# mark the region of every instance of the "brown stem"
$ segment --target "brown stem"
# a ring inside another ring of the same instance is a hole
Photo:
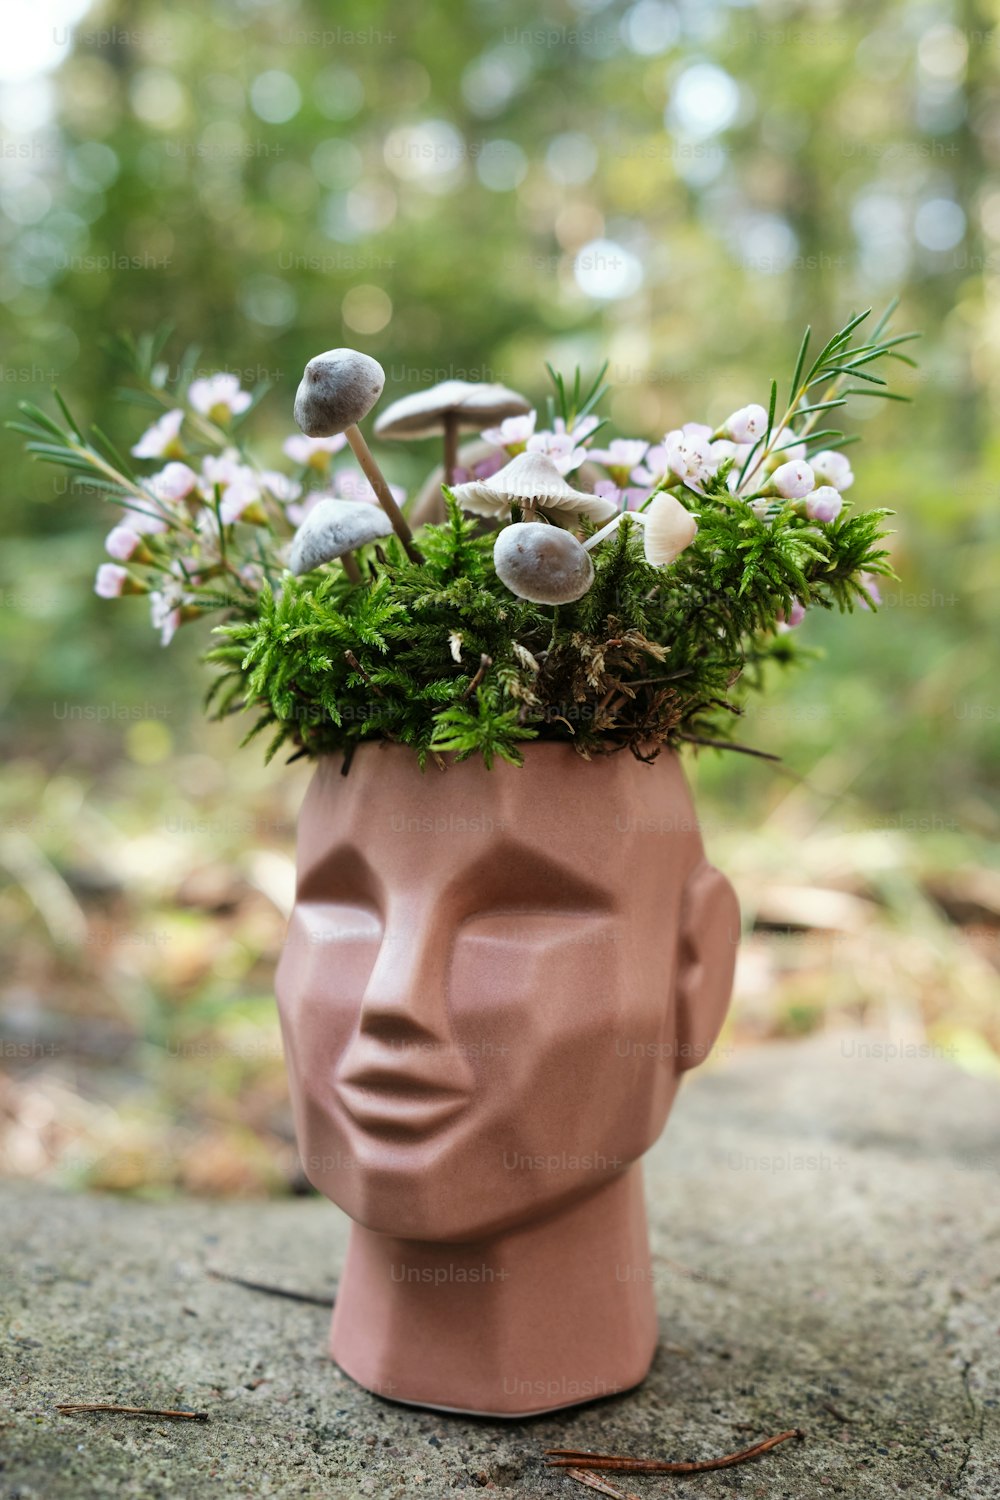
[[[478,668],[463,694],[463,698],[469,698],[480,684],[484,677],[487,670],[492,664],[492,658],[485,653],[481,653],[480,663]]]
[[[686,742],[700,746],[734,751],[754,757],[774,762],[780,762],[780,756],[726,740],[703,737],[682,733],[677,737]]]
[[[224,1271],[209,1268],[207,1274],[214,1279],[231,1283],[250,1290],[290,1300],[328,1307],[333,1305],[334,1298],[296,1291],[270,1284],[247,1279]]]
[[[801,1438],[805,1435],[798,1429],[791,1429],[766,1439],[743,1450],[715,1459],[697,1462],[674,1462],[609,1455],[594,1454],[573,1450],[546,1450],[550,1467],[594,1469],[636,1473],[687,1473],[706,1472],[740,1464],[756,1457],[793,1438]]]
[[[444,473],[445,483],[450,486],[454,483],[455,473],[457,467],[458,451],[459,419],[456,412],[445,412],[443,420],[444,460]]]
[[[596,1475],[575,1467],[565,1469],[567,1476],[613,1500],[639,1500],[638,1496],[631,1492],[626,1491],[600,1478]]]
[[[410,560],[418,565],[425,560],[414,542],[411,530],[391,493],[388,485],[357,425],[351,425],[345,429],[345,434],[360,467],[372,486],[384,511],[387,515]]]
[[[370,686],[374,694],[380,697],[384,696],[381,689],[373,680],[370,675],[360,663],[353,651],[345,649],[343,654],[350,667],[360,675]]]
[[[357,562],[352,551],[349,550],[341,555],[341,561],[348,579],[355,584],[360,584],[362,580],[360,570]]]
[[[61,1403],[56,1406],[56,1410],[63,1414],[73,1414],[93,1412],[108,1412],[147,1417],[178,1419],[207,1422],[208,1418],[207,1412],[196,1412],[177,1409],[155,1409],[134,1407],[107,1403]]]

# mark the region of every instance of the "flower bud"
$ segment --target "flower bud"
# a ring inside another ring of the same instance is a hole
[[[810,465],[802,459],[796,459],[778,466],[772,474],[768,488],[768,492],[776,494],[788,499],[799,499],[810,493],[816,486],[813,471]]]
[[[101,598],[112,598],[127,594],[144,593],[148,591],[145,584],[131,576],[125,568],[113,563],[103,563],[98,568],[94,588],[95,593]]]
[[[829,485],[842,492],[849,488],[854,481],[854,477],[849,460],[843,453],[836,450],[824,450],[814,455],[811,461],[811,466],[817,479],[824,485]]]
[[[150,562],[151,555],[143,542],[140,534],[127,524],[119,524],[109,533],[105,541],[107,553],[118,562],[133,560],[140,562]]]
[[[723,425],[722,430],[726,438],[737,444],[753,444],[766,433],[768,418],[766,410],[760,404],[750,404],[732,413]]]
[[[806,609],[799,600],[793,599],[787,612],[779,611],[777,617],[779,629],[787,630],[795,627],[802,623],[806,613]]]
[[[830,523],[838,517],[843,505],[843,499],[838,489],[830,485],[824,485],[810,492],[805,498],[805,514],[811,520],[823,523]]]

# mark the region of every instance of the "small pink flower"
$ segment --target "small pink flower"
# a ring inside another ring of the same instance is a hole
[[[123,524],[142,535],[149,535],[163,533],[167,528],[167,524],[163,517],[144,509],[130,508],[125,511],[123,518]]]
[[[766,410],[758,404],[750,404],[732,413],[726,420],[722,427],[726,437],[735,443],[743,445],[754,443],[766,433],[768,418]]]
[[[612,480],[597,481],[594,487],[595,494],[612,502],[621,511],[638,509],[649,497],[650,490],[646,487],[630,486],[620,487]]]
[[[544,431],[529,437],[527,444],[527,451],[540,453],[552,460],[560,474],[564,476],[575,470],[587,458],[587,450],[577,444],[575,434]]]
[[[170,594],[154,591],[150,593],[151,622],[154,628],[160,631],[161,645],[166,646],[171,642],[181,622],[181,611],[172,592]]]
[[[576,418],[567,430],[566,422],[561,418],[556,418],[554,422],[554,432],[560,436],[569,435],[576,444],[582,444],[600,425],[601,418],[593,414],[585,417]]]
[[[839,491],[831,485],[823,485],[809,493],[805,499],[805,513],[809,519],[822,523],[830,523],[838,517],[843,505],[843,500]]]
[[[224,488],[236,479],[252,473],[248,466],[243,463],[237,450],[233,448],[227,448],[221,455],[206,455],[202,461],[202,484],[211,491],[218,484]]]
[[[131,454],[138,458],[152,458],[177,455],[183,451],[179,436],[184,414],[179,408],[165,413],[145,432],[131,449]]]
[[[141,545],[142,541],[140,533],[131,526],[124,524],[120,524],[113,528],[105,540],[105,547],[108,554],[119,562],[124,562],[129,560]]]
[[[216,423],[228,423],[231,417],[245,411],[252,404],[252,395],[241,390],[237,376],[229,373],[219,373],[193,381],[188,391],[188,400],[194,409]]]
[[[804,459],[798,459],[781,464],[772,474],[769,487],[771,491],[786,499],[800,499],[815,488],[815,479],[812,468]]]
[[[199,477],[193,469],[186,463],[175,461],[169,463],[158,473],[149,477],[145,482],[158,499],[167,502],[176,502],[184,499],[198,487]]]
[[[126,569],[114,563],[103,563],[98,567],[93,591],[100,597],[108,599],[121,596],[128,578],[128,574]]]
[[[824,450],[814,455],[810,462],[816,477],[824,484],[830,485],[842,493],[854,483],[854,477],[848,457],[838,450]]]
[[[526,414],[506,418],[498,426],[483,430],[481,434],[483,440],[506,450],[512,457],[524,450],[528,440],[534,433],[538,414],[534,410]]]
[[[861,571],[858,575],[858,580],[865,589],[876,606],[880,606],[884,603],[879,587],[878,576],[867,571]],[[859,598],[859,606],[865,610],[870,610],[871,606],[865,598]]]
[[[301,484],[279,471],[262,471],[260,475],[261,482],[271,496],[282,504],[286,504],[296,500],[300,497],[302,490]]]
[[[779,611],[777,617],[779,631],[786,631],[801,624],[806,614],[806,610],[799,600],[793,599],[786,616],[785,611]]]
[[[484,480],[489,478],[505,466],[506,457],[504,453],[498,452],[474,464],[468,475],[468,479]]]
[[[342,450],[347,444],[346,434],[338,433],[329,437],[311,438],[301,434],[294,434],[288,437],[283,444],[283,451],[293,462],[325,472],[329,467],[331,457]]]
[[[666,450],[668,471],[680,481],[696,485],[710,473],[710,446],[708,440],[710,429],[704,428],[702,424],[687,424],[685,428],[670,431],[665,437],[663,446]]]
[[[255,476],[248,470],[243,474],[239,475],[224,489],[219,509],[223,525],[230,525],[240,519],[249,508],[261,500],[261,488]]]
[[[652,488],[660,484],[667,477],[669,470],[669,457],[666,447],[661,444],[647,449],[643,463],[632,471],[630,477],[635,484],[646,485]]]
[[[650,445],[646,441],[618,438],[613,440],[606,449],[589,449],[589,457],[605,466],[616,481],[622,484],[634,468],[639,466]]]

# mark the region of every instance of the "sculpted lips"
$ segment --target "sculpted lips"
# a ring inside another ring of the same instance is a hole
[[[469,1097],[458,1059],[434,1050],[418,1051],[412,1045],[399,1049],[359,1036],[349,1049],[335,1081],[336,1092],[347,1112],[363,1127],[417,1135],[427,1133],[442,1124],[465,1105]]]

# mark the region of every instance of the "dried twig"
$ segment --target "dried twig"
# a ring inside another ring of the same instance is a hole
[[[345,648],[343,654],[350,667],[358,673],[369,685],[375,696],[384,697],[381,687],[375,683],[371,676],[361,664],[352,650]]]
[[[278,1297],[319,1306],[330,1307],[335,1303],[333,1298],[293,1290],[266,1283],[262,1283],[208,1267],[208,1274],[215,1279],[222,1280],[251,1290]]]
[[[59,1403],[55,1409],[62,1414],[71,1414],[101,1412],[125,1414],[135,1416],[208,1422],[208,1413],[176,1409],[154,1409],[128,1406],[108,1403]]]
[[[634,1493],[625,1491],[593,1474],[577,1468],[567,1468],[565,1473],[580,1483],[614,1500],[640,1500]]]
[[[733,751],[772,762],[780,762],[781,757],[774,754],[726,740],[703,737],[682,733],[677,736],[680,740],[700,746]]]
[[[475,674],[462,694],[463,698],[466,699],[470,697],[482,681],[488,668],[492,665],[492,658],[485,653],[481,653],[480,664]]]
[[[711,1471],[743,1463],[760,1455],[793,1438],[805,1436],[800,1429],[790,1429],[738,1452],[707,1461],[674,1462],[617,1455],[604,1455],[575,1450],[556,1449],[546,1450],[550,1467],[606,1470],[639,1473],[690,1473]]]

